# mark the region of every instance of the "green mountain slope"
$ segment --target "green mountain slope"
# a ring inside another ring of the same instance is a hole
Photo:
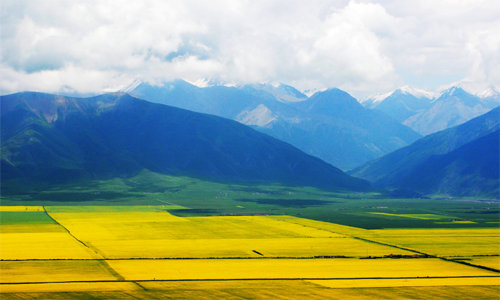
[[[132,176],[145,169],[162,174],[181,175],[222,182],[255,182],[278,183],[285,185],[312,186],[331,189],[368,190],[372,187],[366,181],[350,177],[338,169],[287,144],[234,121],[149,102],[122,93],[110,94],[84,99],[73,98],[37,93],[20,93],[1,97],[2,111],[2,181],[17,178],[58,182],[79,180],[85,178],[108,178]]]

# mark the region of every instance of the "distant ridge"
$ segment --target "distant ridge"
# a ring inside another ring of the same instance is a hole
[[[246,183],[275,183],[291,186],[311,186],[329,189],[352,190],[372,190],[371,185],[366,181],[350,177],[338,169],[287,144],[234,121],[141,100],[124,93],[113,93],[85,99],[30,92],[1,96],[2,153],[1,166],[2,181],[13,179],[54,182],[70,182],[85,179],[102,179],[133,176],[144,169],[157,173],[193,177],[212,181]]]
[[[500,105],[500,94],[494,87],[465,82],[460,82],[436,93],[432,93],[409,86],[402,87],[393,92],[382,95],[375,95],[359,100],[365,107],[382,111],[399,122],[408,126],[423,135],[427,135],[439,131],[459,125],[473,118],[483,114]]]
[[[379,112],[366,109],[347,93],[338,89],[332,89],[316,93],[309,98],[292,87],[277,83],[231,86],[215,85],[201,88],[181,80],[177,80],[154,86],[144,83],[131,85],[130,93],[148,101],[169,105],[199,112],[211,114],[235,120],[288,143],[339,168],[346,170],[407,145],[421,137],[418,133]]]

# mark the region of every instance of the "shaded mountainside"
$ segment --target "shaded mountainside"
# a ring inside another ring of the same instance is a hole
[[[144,169],[163,174],[180,175],[215,181],[248,183],[253,182],[278,183],[285,185],[312,186],[333,189],[358,190],[369,190],[372,186],[367,182],[347,175],[338,169],[287,144],[234,121],[215,116],[191,112],[186,110],[148,102],[122,93],[109,94],[85,99],[71,98],[46,94],[25,92],[1,97],[2,112],[2,181],[17,178],[58,182],[133,176]]]
[[[496,108],[485,114],[460,125],[428,136],[408,146],[363,165],[348,172],[350,175],[372,181],[376,186],[398,188],[411,187],[418,191],[429,193],[446,192],[456,196],[473,195],[489,191],[494,193],[494,190],[489,190],[490,180],[499,180],[497,173],[479,171],[483,167],[479,164],[477,170],[472,167],[475,162],[482,156],[487,158],[494,154],[499,155],[498,151],[493,146],[492,137],[482,140],[481,137],[498,134],[500,114],[500,108]],[[477,182],[477,187],[465,185],[466,177],[471,182]],[[432,168],[432,164],[439,165],[443,168],[442,173]],[[463,188],[457,188],[458,182],[463,182]],[[422,180],[426,183],[418,184],[417,180]],[[477,149],[477,152],[466,150],[468,149]],[[435,181],[431,180],[432,176],[436,176]],[[435,174],[424,174],[431,171]],[[462,150],[457,150],[463,146]]]
[[[431,156],[411,172],[399,180],[397,183],[399,187],[418,191],[429,194],[432,193],[453,195],[456,196],[465,196],[484,195],[488,197],[497,198],[499,197],[500,184],[499,143],[500,132],[498,130],[462,146],[444,155],[439,155]]]
[[[240,87],[215,86],[200,88],[179,79],[161,86],[152,86],[146,83],[139,84],[130,89],[130,93],[138,97],[149,101],[216,115],[235,120],[288,143],[339,168],[346,170],[407,145],[422,137],[409,128],[393,120],[382,113],[364,108],[349,94],[337,89],[319,92],[308,98],[293,88],[285,85],[274,86],[270,85],[247,85]]]

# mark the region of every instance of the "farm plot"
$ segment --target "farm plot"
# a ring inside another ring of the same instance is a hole
[[[498,255],[500,247],[500,229],[493,229],[490,228],[486,229],[402,229],[372,230],[370,238],[374,240],[423,252],[431,255],[444,256],[460,256],[483,255]]]
[[[384,278],[417,277],[483,276],[496,276],[498,273],[462,265],[437,259],[408,259],[404,260],[382,259],[365,260],[359,259],[219,259],[215,260],[207,259],[205,260],[116,260],[108,261],[109,265],[127,280],[157,280],[204,279],[249,279],[320,278]]]
[[[500,271],[500,256],[496,255],[498,256],[477,256],[469,258],[466,258],[466,260],[463,260],[464,262],[486,267],[498,270]]]
[[[2,260],[45,259],[82,259],[103,258],[77,241],[63,228],[52,220],[45,212],[41,212],[30,210],[5,210],[0,213],[1,224],[0,231],[0,251]]]
[[[42,211],[22,209],[1,212],[1,272],[0,287],[3,299],[60,299],[103,298],[108,299],[141,298],[209,299],[220,298],[261,298],[284,299],[296,298],[321,299],[329,298],[382,299],[386,298],[439,299],[468,299],[498,299],[498,272],[434,258],[410,259],[358,259],[363,256],[406,255],[415,253],[391,245],[409,248],[424,252],[437,249],[443,254],[463,244],[465,250],[456,250],[453,256],[475,265],[494,266],[498,265],[498,256],[473,256],[491,252],[498,255],[498,229],[412,229],[370,230],[286,216],[177,217],[167,212],[177,206],[118,207],[45,207],[51,216]],[[464,245],[473,237],[482,242],[478,245]],[[350,258],[310,258],[313,256],[345,256]],[[494,237],[497,242],[495,251],[490,244]],[[462,253],[473,253],[466,257],[458,256]],[[49,260],[55,258],[67,258],[64,260]]]
[[[430,299],[439,300],[460,299],[465,300],[498,299],[500,295],[498,286],[494,285],[487,286],[483,285],[476,286],[466,285],[452,285],[388,287],[379,287],[333,288],[302,280],[289,281],[275,280],[269,281],[259,280],[251,281],[214,281],[164,282],[152,281],[139,283],[144,289],[140,289],[132,283],[125,283],[101,285],[89,284],[63,284],[65,291],[55,292],[48,292],[52,286],[45,291],[40,291],[38,287],[32,292],[33,284],[22,292],[11,292],[8,288],[2,287],[2,299],[52,299],[56,300],[89,299],[221,299],[364,299],[368,300],[389,299]]]
[[[44,210],[42,206],[0,206],[0,212],[44,212]]]
[[[410,255],[414,253],[400,249],[365,242],[351,238],[274,238],[272,239],[196,239],[174,240],[144,240],[137,239],[120,241],[116,240],[100,240],[91,242],[92,247],[106,258],[193,258],[256,257],[309,257],[325,255],[334,256],[359,257],[370,256],[382,256],[392,254]]]
[[[500,278],[496,277],[486,277],[464,278],[425,278],[410,279],[406,278],[407,279],[358,279],[354,280],[350,279],[344,280],[307,280],[310,282],[320,285],[332,288],[358,288],[377,287],[381,288],[388,287],[407,287],[414,286],[412,287],[439,286],[491,286],[500,285]]]
[[[183,218],[174,216],[166,212],[128,212],[112,213],[50,213],[53,217],[79,239],[106,258],[196,258],[219,257],[307,257],[323,255],[341,255],[349,257],[370,256],[379,256],[391,254],[412,254],[407,251],[357,240],[342,234],[321,229],[282,221],[266,217],[191,217]]]
[[[0,261],[1,275],[0,281],[2,284],[11,283],[59,282],[74,281],[88,281],[117,280],[122,278],[110,269],[106,262],[101,260],[66,260],[62,261],[56,260],[48,260],[46,261]]]

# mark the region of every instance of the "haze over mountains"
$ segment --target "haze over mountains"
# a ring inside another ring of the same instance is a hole
[[[472,89],[470,85],[464,84],[458,84],[438,93],[433,93],[407,86],[405,86],[391,93],[380,95],[376,95],[359,100],[365,107],[382,111],[393,118],[423,135],[434,133],[461,124],[475,117],[479,116],[500,105],[500,93],[493,88],[489,87],[484,89]]]
[[[372,189],[370,183],[347,175],[340,170],[283,142],[234,121],[211,115],[202,114],[164,105],[144,101],[124,93],[117,93],[82,99],[31,92],[24,92],[1,97],[2,154],[1,165],[1,180],[20,179],[29,181],[64,182],[86,179],[106,179],[118,177],[131,177],[145,169],[155,173],[194,177],[212,181],[247,183],[276,183],[287,185],[312,186],[331,189],[366,191]]]
[[[307,153],[320,158],[331,164],[344,170],[350,169],[416,141],[421,135],[376,110],[366,109],[347,93],[337,89],[331,89],[316,93],[309,98],[292,87],[281,84],[261,84],[237,86],[225,86],[217,85],[201,88],[180,80],[157,86],[138,82],[122,90],[138,97],[149,101],[178,107],[198,112],[212,114],[235,120],[291,144]]]
[[[477,196],[486,195],[498,198],[500,184],[499,163],[500,108],[497,107],[489,112],[460,125],[425,137],[410,145],[349,171],[348,174],[368,180],[381,187],[390,188],[408,189],[426,194],[444,194],[456,196]]]

